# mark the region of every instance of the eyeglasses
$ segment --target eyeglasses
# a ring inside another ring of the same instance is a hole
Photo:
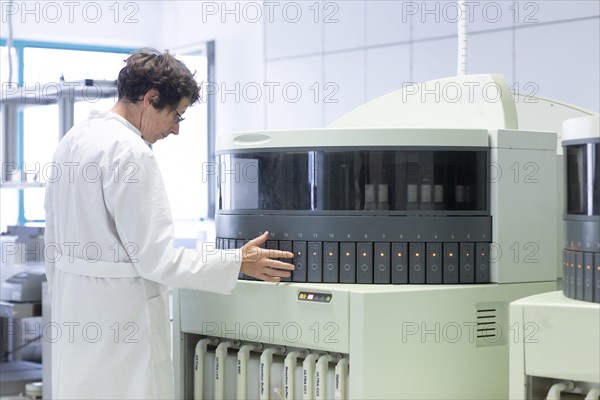
[[[171,106],[176,115],[176,123],[178,124],[185,120],[185,118],[181,116],[181,115],[172,104]]]

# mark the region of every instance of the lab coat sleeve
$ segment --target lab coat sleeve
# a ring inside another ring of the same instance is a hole
[[[45,215],[44,242],[44,251],[43,251],[47,281],[50,296],[52,296],[56,258],[58,255],[56,251],[51,251],[56,249],[56,242],[54,230],[54,214],[53,216],[50,182],[47,186],[45,193],[45,203],[44,201]]]
[[[105,203],[114,220],[118,235],[138,273],[144,278],[173,287],[195,289],[229,294],[235,287],[241,264],[241,250],[216,250],[214,245],[205,244],[200,251],[174,247],[173,222],[169,204],[159,169],[153,154],[149,151],[138,152],[136,156],[132,151],[120,164],[135,173],[123,174],[114,169],[114,174],[104,181]]]

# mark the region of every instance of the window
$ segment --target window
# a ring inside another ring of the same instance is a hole
[[[177,137],[171,136],[165,140],[159,141],[152,147],[159,163],[162,175],[168,195],[176,225],[176,236],[195,237],[194,231],[201,218],[206,218],[208,211],[208,200],[207,183],[202,174],[202,169],[207,160],[207,104],[201,99],[198,103],[188,108],[184,116],[186,120],[181,123],[180,132]],[[178,56],[188,67],[192,72],[196,71],[196,79],[200,84],[206,80],[207,58],[201,55],[194,55],[190,56]]]
[[[115,80],[127,54],[106,52],[27,47],[23,53],[23,78],[25,86],[39,88],[41,96],[48,96],[47,88],[58,85],[62,77],[67,82],[80,81],[85,79],[106,80]],[[23,111],[23,157],[22,164],[28,170],[34,170],[51,162],[54,150],[58,144],[59,138],[59,118],[58,105],[54,105],[26,107]],[[44,189],[28,189],[24,195],[23,209],[25,221],[43,221],[45,217],[44,204]],[[85,120],[91,109],[110,109],[116,100],[112,98],[102,99],[89,98],[91,100],[76,102],[74,108],[74,123]]]
[[[207,183],[202,174],[202,166],[207,160],[207,103],[201,99],[199,103],[189,108],[185,114],[186,119],[181,125],[179,135],[157,143],[153,146],[168,194],[175,223],[176,236],[194,238],[198,236],[200,221],[208,216],[208,196]],[[23,82],[27,87],[36,86],[43,91],[44,85],[56,85],[62,77],[66,81],[80,81],[85,79],[104,80],[115,80],[129,51],[115,52],[36,47],[23,45],[23,60],[20,64],[23,70]],[[57,105],[25,107],[22,114],[23,125],[21,130],[22,146],[21,164],[31,171],[50,162],[59,140],[59,114]],[[2,190],[2,231],[9,225],[19,223],[44,220],[44,190],[35,188],[20,191],[12,189]],[[206,81],[208,61],[204,50],[181,55],[177,54],[177,58],[183,61],[195,75],[199,83]],[[84,120],[92,109],[108,110],[114,105],[116,98],[76,102],[74,109],[74,123]],[[6,71],[6,47],[3,47],[1,71]],[[13,81],[18,74],[15,69]]]
[[[12,189],[0,190],[0,231],[5,232],[7,225],[14,225],[18,222],[19,212],[19,195],[17,190]],[[16,53],[13,48],[12,57],[12,63],[13,67],[11,79],[9,81],[9,71],[8,48],[5,46],[0,46],[0,82],[2,82],[2,86],[0,89],[0,96],[5,96],[5,89],[8,93],[8,82],[16,82],[18,73],[17,68],[18,62]],[[4,168],[5,158],[5,137],[3,115],[0,113],[0,126],[2,126],[2,137],[0,141],[0,154],[3,170]]]

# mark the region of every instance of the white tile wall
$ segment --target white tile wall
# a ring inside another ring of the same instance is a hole
[[[515,18],[515,10],[519,8],[513,1],[491,0],[468,2],[469,6],[467,8],[467,17],[469,22],[467,28],[468,32],[473,32],[503,29],[507,29],[513,26]]]
[[[456,75],[457,69],[457,39],[441,39],[414,43],[412,63],[413,67],[413,78],[415,82],[422,82]]]
[[[402,88],[402,85],[410,80],[410,70],[409,45],[400,45],[381,47],[367,50],[366,65],[366,72],[367,80],[366,95],[368,101],[385,94]]]
[[[358,47],[364,47],[366,42],[365,17],[366,2],[363,0],[357,0],[349,1],[325,1],[321,3],[321,17],[323,21],[324,35],[324,51],[326,52],[344,49],[350,49]]]
[[[322,68],[322,57],[316,56],[277,61],[268,62],[266,68],[266,81],[279,85],[275,90],[274,101],[266,103],[267,116],[266,129],[314,128],[323,126],[323,107],[321,97],[321,89],[324,83]],[[295,89],[299,87],[301,91],[300,96]],[[287,84],[287,92],[283,91]]]
[[[457,62],[457,10],[453,1],[405,2],[394,0],[338,0],[334,15],[340,22],[323,28],[322,33],[322,54],[315,54],[316,59],[321,59],[325,67],[324,81],[333,80],[339,84],[338,103],[311,104],[307,109],[316,112],[312,122],[320,118],[326,124],[366,101],[402,87],[404,83],[411,81],[419,82],[456,75]],[[501,73],[512,87],[522,92],[557,98],[596,110],[599,108],[598,87],[600,19],[589,19],[595,15],[600,15],[600,1],[492,1],[486,0],[470,2],[472,14],[467,28],[468,34],[467,73]],[[305,61],[289,59],[284,68],[295,70],[306,68]],[[277,116],[268,116],[268,120],[282,120],[284,109],[277,108]],[[299,116],[291,114],[286,122],[295,121]],[[572,18],[588,20],[560,22]],[[538,22],[525,24],[526,19]],[[313,38],[314,32],[304,39]],[[274,109],[269,106],[267,113]],[[271,63],[267,60],[268,70]]]
[[[264,20],[266,40],[266,55],[268,59],[320,53],[323,48],[323,8],[319,1],[273,1],[271,6],[265,9],[265,13],[272,16],[272,21],[268,18]]]
[[[414,6],[419,8],[417,11],[410,11],[410,15],[413,26],[413,39],[417,40],[425,38],[445,37],[446,36],[457,35],[457,28],[455,16],[456,2],[446,2],[435,1],[431,2],[414,2]],[[451,16],[450,11],[454,10],[454,17]],[[445,10],[448,10],[447,15]]]
[[[322,102],[325,113],[325,127],[336,119],[360,105],[365,103],[366,99],[366,84],[365,61],[366,54],[364,50],[327,55],[324,58],[325,83],[330,85],[323,91]]]
[[[405,2],[403,7],[405,16],[411,16],[414,26],[414,38],[418,39],[456,35],[458,30],[458,24],[463,12],[459,10],[457,2],[450,0],[441,1],[411,2]],[[483,1],[471,1],[467,2],[465,14],[467,21],[467,32],[475,32],[489,30],[507,29],[512,27],[514,17],[511,8],[513,1],[495,1],[485,0]]]
[[[405,42],[409,40],[409,20],[408,16],[403,17],[403,2],[391,0],[369,0],[365,11],[366,31],[366,45],[369,46],[391,43]]]
[[[515,2],[514,10],[519,12],[514,14],[515,21],[517,25],[535,25],[564,20],[594,16],[600,16],[600,2],[596,0],[576,1],[555,1],[550,0],[534,1],[520,0]]]
[[[553,24],[528,28],[516,29],[516,80],[523,88],[525,84],[532,83],[537,87],[539,96],[553,98],[589,108],[598,112],[600,105],[600,94],[598,89],[600,85],[600,58],[599,54],[600,44],[600,19]],[[531,90],[526,93],[533,94]]]
[[[498,73],[503,74],[510,86],[513,81],[513,34],[512,30],[500,30],[474,33],[468,36],[467,49],[467,73],[471,74],[494,73]]]

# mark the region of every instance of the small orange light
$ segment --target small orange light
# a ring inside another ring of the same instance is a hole
[[[582,267],[579,263],[577,267],[579,268],[577,269],[579,269],[583,268]]]
[[[365,256],[366,258],[367,254],[366,251],[365,253],[364,251],[363,256]]]
[[[331,252],[329,252],[329,256],[332,256],[334,254]]]
[[[591,268],[589,264],[588,266],[587,264],[586,269],[590,270]]]
[[[380,254],[381,258],[382,257],[385,255],[382,251]]]
[[[400,251],[397,255],[400,257],[401,255],[402,257],[402,253]]]
[[[350,256],[350,253],[348,252],[347,251],[346,256]]]
[[[416,257],[419,257],[419,253],[417,251],[415,254]]]
[[[453,253],[449,253],[449,257],[453,257]]]
[[[433,255],[431,256],[436,257],[436,253],[435,252],[431,254]]]

